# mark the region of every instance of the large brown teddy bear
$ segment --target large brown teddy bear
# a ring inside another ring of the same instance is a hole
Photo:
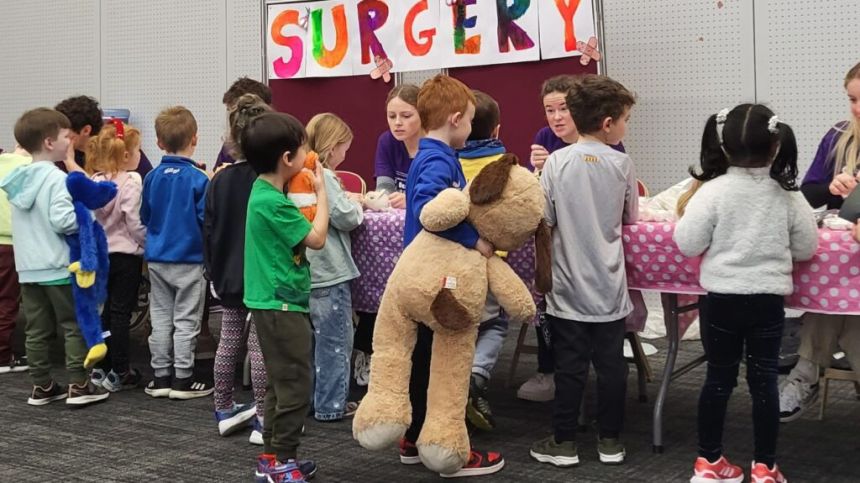
[[[518,165],[516,156],[508,154],[484,168],[465,190],[446,189],[423,207],[420,220],[424,228],[403,252],[388,281],[377,316],[369,390],[358,410],[353,425],[353,436],[363,447],[374,450],[390,447],[400,440],[411,422],[409,391],[411,356],[417,337],[417,323],[423,323],[434,331],[426,418],[417,445],[421,460],[427,468],[442,473],[452,473],[464,466],[469,457],[470,445],[465,422],[465,411],[478,325],[489,289],[512,320],[520,322],[534,318],[536,308],[529,290],[507,263],[497,256],[487,259],[478,252],[433,234],[466,221],[472,224],[483,238],[500,250],[515,250],[537,232],[538,290],[544,293],[549,287],[549,233],[543,222],[544,198],[538,181],[533,174]]]

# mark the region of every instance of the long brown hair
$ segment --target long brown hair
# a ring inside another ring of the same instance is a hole
[[[262,98],[255,94],[248,93],[240,96],[229,110],[228,118],[230,127],[230,138],[227,144],[230,152],[234,159],[243,159],[244,157],[240,144],[241,132],[250,120],[265,112],[269,112],[273,110]]]

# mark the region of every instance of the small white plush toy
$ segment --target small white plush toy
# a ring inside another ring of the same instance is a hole
[[[385,191],[370,191],[365,194],[365,205],[368,209],[376,211],[386,211],[390,210],[390,203],[388,195]]]

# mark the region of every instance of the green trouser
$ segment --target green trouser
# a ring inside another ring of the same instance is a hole
[[[46,286],[35,284],[21,284],[22,307],[26,320],[26,340],[25,344],[30,374],[34,384],[43,387],[48,385],[52,380],[51,373],[51,342],[60,330],[64,338],[66,368],[70,383],[80,384],[88,380],[83,364],[88,350],[77,324],[71,285]]]
[[[267,375],[263,437],[265,454],[276,454],[279,461],[296,458],[302,427],[309,408],[309,403],[313,389],[312,370],[312,327],[307,313],[268,310],[252,310],[252,318],[255,325]]]

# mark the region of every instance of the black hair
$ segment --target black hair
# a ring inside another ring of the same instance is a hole
[[[290,159],[294,158],[299,149],[307,140],[307,135],[303,125],[294,117],[286,113],[266,112],[251,119],[241,132],[240,143],[246,159],[258,175],[277,171],[277,166],[284,152],[290,151]]]
[[[97,136],[103,125],[102,111],[97,100],[92,97],[83,96],[76,96],[65,99],[55,106],[56,110],[64,114],[69,120],[71,124],[71,130],[79,134],[82,129],[87,125],[91,126],[91,136]]]
[[[716,114],[709,117],[706,123],[701,145],[700,164],[701,173],[697,173],[693,166],[689,171],[692,177],[704,182],[725,174],[730,166],[750,168],[755,167],[765,167],[772,162],[770,176],[779,183],[782,188],[789,191],[798,191],[797,180],[798,173],[797,160],[798,154],[795,136],[790,126],[778,121],[774,127],[775,132],[771,132],[770,126],[771,120],[775,115],[768,107],[760,104],[742,104],[729,111],[724,122],[719,123]]]

